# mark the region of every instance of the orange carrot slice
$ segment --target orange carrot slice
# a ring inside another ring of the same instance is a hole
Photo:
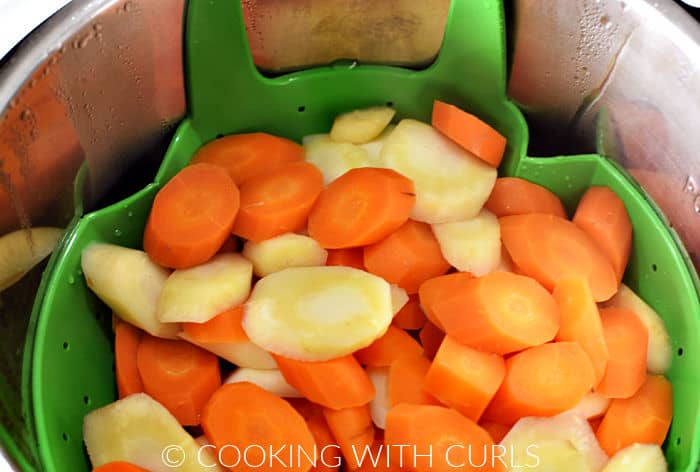
[[[370,448],[374,442],[375,436],[375,432],[368,405],[364,405],[356,407],[336,410],[324,408],[323,413],[332,434],[340,448],[347,466],[350,470],[359,468],[361,464],[359,461],[361,453],[365,448]]]
[[[182,323],[182,328],[188,339],[200,343],[237,342],[244,342],[249,340],[248,337],[242,327],[243,305],[239,305],[231,309],[224,311],[205,323]]]
[[[402,403],[417,404],[440,404],[437,400],[424,389],[425,378],[430,368],[430,361],[421,355],[410,354],[397,358],[390,366],[387,384],[387,393],[390,407]]]
[[[331,249],[327,251],[328,253],[326,265],[331,266],[343,266],[356,268],[361,270],[365,270],[363,248],[357,248],[335,249]]]
[[[120,399],[135,393],[140,393],[144,391],[144,387],[137,366],[137,351],[143,336],[142,331],[126,322],[119,322],[115,327],[115,364],[118,393]]]
[[[362,364],[368,366],[388,366],[399,357],[409,354],[420,355],[424,352],[420,344],[405,331],[390,325],[384,335],[376,340],[368,347],[355,352],[355,358]]]
[[[502,177],[497,179],[491,194],[484,206],[498,217],[534,213],[541,213],[550,214],[563,218],[567,218],[566,211],[560,199],[553,193],[544,187],[518,177]]]
[[[143,244],[145,250],[153,261],[163,266],[178,269],[188,268],[205,262],[217,252],[228,238],[239,208],[240,195],[237,187],[224,169],[210,164],[196,164],[184,168],[171,179],[156,195],[146,225]]]
[[[427,319],[420,306],[419,297],[415,294],[409,295],[409,300],[394,317],[392,321],[393,325],[399,328],[409,330],[414,330],[423,328],[427,320]]]
[[[475,277],[467,272],[457,272],[450,274],[432,278],[424,282],[419,289],[419,296],[420,304],[428,320],[435,325],[441,330],[445,331],[440,321],[432,311],[432,307],[449,294],[461,289],[470,280]]]

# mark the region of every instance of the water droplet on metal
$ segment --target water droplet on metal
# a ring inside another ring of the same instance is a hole
[[[68,277],[68,282],[71,286],[72,285],[75,283],[75,279],[72,275]]]
[[[133,211],[129,210],[131,211],[128,211],[127,216],[129,217],[133,217]]]
[[[697,182],[696,181],[692,176],[688,176],[684,187],[684,191],[688,193],[695,194],[699,192],[700,192],[700,187],[699,187]]]

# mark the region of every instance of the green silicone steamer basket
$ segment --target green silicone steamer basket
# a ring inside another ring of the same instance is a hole
[[[518,176],[545,186],[557,194],[571,212],[584,191],[591,185],[606,185],[623,199],[634,227],[633,250],[624,281],[661,314],[671,335],[674,357],[668,376],[674,388],[675,415],[664,448],[671,471],[695,471],[700,449],[700,306],[697,274],[674,233],[647,195],[617,164],[597,154],[543,158],[526,157],[528,131],[521,113],[506,97],[505,33],[503,7],[499,0],[453,0],[441,50],[435,62],[422,71],[379,65],[331,65],[269,78],[258,73],[249,51],[240,2],[232,0],[189,0],[185,40],[188,116],[178,129],[153,182],[127,199],[76,219],[51,259],[34,310],[35,337],[29,336],[24,365],[25,381],[24,402],[37,440],[40,471],[79,472],[91,470],[81,439],[83,415],[116,399],[116,393],[110,311],[88,290],[80,270],[81,250],[95,241],[141,248],[144,225],[155,193],[177,172],[187,164],[196,149],[221,134],[264,131],[299,141],[304,135],[328,131],[336,114],[362,107],[390,102],[397,111],[397,118],[410,117],[429,122],[434,98],[452,103],[483,118],[509,139],[501,175]]]

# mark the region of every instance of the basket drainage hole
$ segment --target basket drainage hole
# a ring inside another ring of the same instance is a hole
[[[684,351],[682,347],[678,349],[677,353],[679,357],[683,356]]]
[[[658,269],[656,264],[652,264],[652,266],[651,267],[653,272],[656,272],[657,270]]]
[[[86,405],[90,405],[91,401],[91,398],[87,395],[86,394],[83,398],[83,403]]]
[[[386,104],[387,107],[393,107],[393,102],[391,101],[387,101]]]
[[[676,444],[678,447],[681,443],[681,439],[679,436],[676,440]]]
[[[297,110],[299,111],[297,112],[301,112],[300,113],[305,111],[306,107],[304,106],[299,106]]]
[[[62,432],[62,438],[65,443],[67,443],[69,442],[69,438],[68,434],[64,432],[63,434]]]
[[[64,351],[68,351],[70,349],[70,345],[69,342],[65,341],[64,341],[62,346]]]

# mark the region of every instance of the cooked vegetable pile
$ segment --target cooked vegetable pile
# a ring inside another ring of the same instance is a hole
[[[659,471],[667,469],[661,448],[672,420],[672,388],[664,376],[672,361],[669,337],[660,316],[621,281],[628,261],[633,230],[622,199],[605,186],[588,188],[570,220],[559,198],[547,189],[523,179],[496,176],[507,140],[485,122],[453,106],[436,100],[431,125],[407,118],[393,125],[394,109],[376,106],[337,116],[329,134],[306,136],[302,145],[266,133],[232,134],[207,143],[157,194],[144,230],[143,250],[96,243],[83,250],[82,267],[89,288],[114,311],[117,401],[89,413],[84,419],[84,440],[95,472],[264,470],[269,471],[423,471],[473,470]]]

